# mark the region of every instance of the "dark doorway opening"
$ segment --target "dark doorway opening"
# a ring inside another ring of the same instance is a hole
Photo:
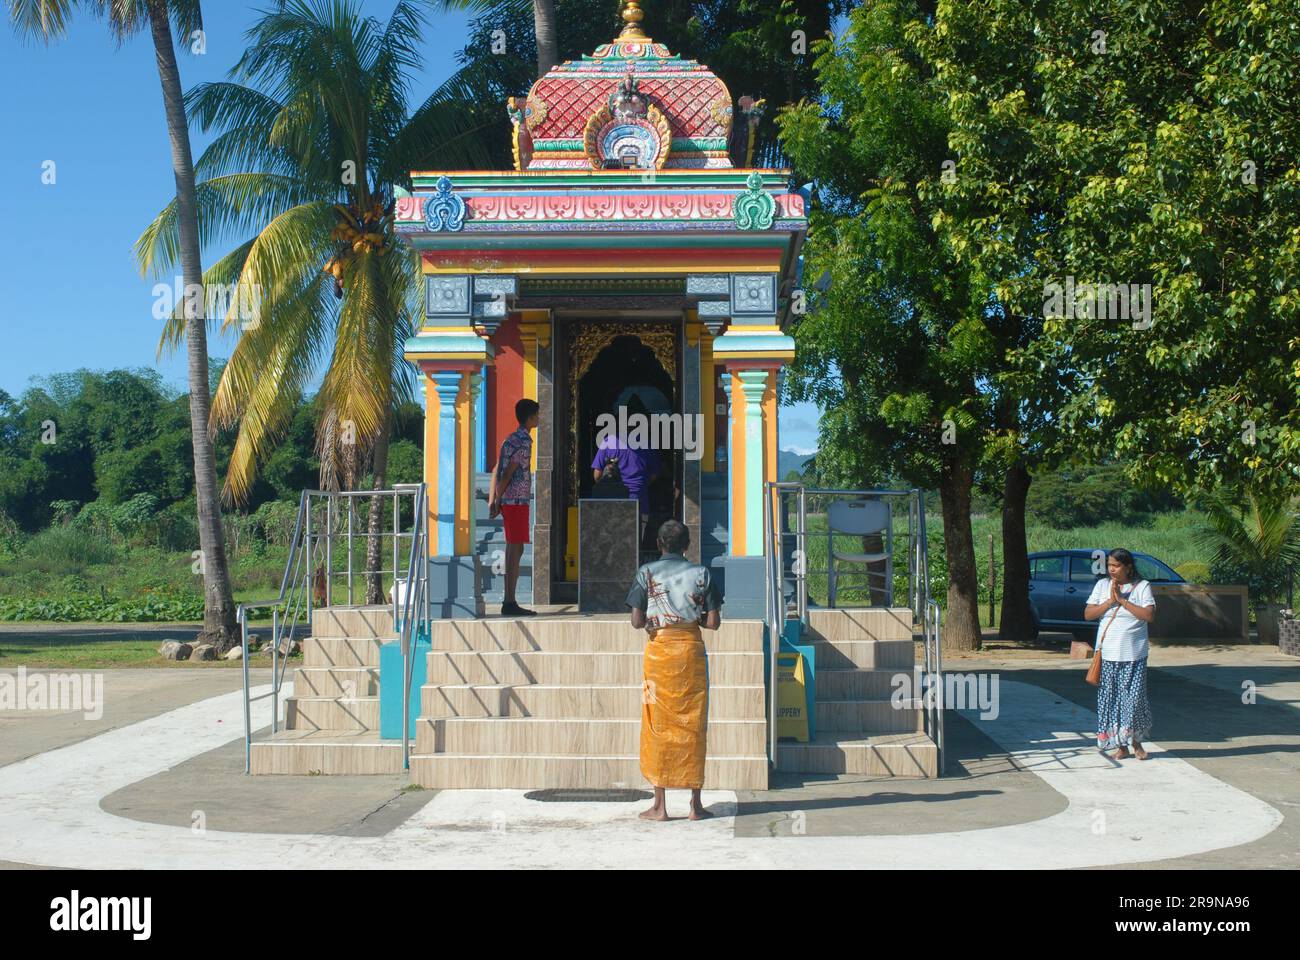
[[[576,510],[579,499],[589,496],[594,483],[592,463],[596,459],[601,414],[618,416],[620,404],[630,413],[680,414],[682,400],[678,387],[680,364],[680,321],[606,321],[571,317],[564,325],[556,394],[559,446],[555,473],[556,563],[553,583],[559,586],[566,578],[567,558],[576,553],[576,541],[570,545],[570,509]],[[662,468],[646,490],[649,502],[648,520],[641,546],[642,563],[656,556],[654,540],[659,525],[668,517],[682,518],[680,481],[683,453],[678,449],[656,449]]]

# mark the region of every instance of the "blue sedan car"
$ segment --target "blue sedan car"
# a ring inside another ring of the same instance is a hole
[[[1096,622],[1086,621],[1083,616],[1086,603],[1096,581],[1106,576],[1106,550],[1070,550],[1029,553],[1030,574],[1029,595],[1035,619],[1041,629],[1069,631],[1079,639],[1091,642],[1096,636]],[[1134,553],[1138,576],[1153,584],[1186,582],[1172,568],[1150,555]]]

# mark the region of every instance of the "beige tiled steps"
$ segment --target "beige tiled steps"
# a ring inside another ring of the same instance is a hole
[[[613,787],[644,788],[648,786],[641,773],[637,755],[604,756],[475,755],[438,753],[411,756],[411,773],[413,781],[427,788],[468,788],[535,789],[555,787],[600,789]],[[768,787],[768,766],[766,754],[754,756],[709,756],[704,767],[706,789],[763,790]]]
[[[852,641],[840,640],[830,641],[813,639],[811,643],[814,649],[817,669],[887,669],[892,668],[892,672],[910,672],[914,663],[914,643],[910,638],[906,640],[868,640]]]
[[[340,607],[315,608],[312,613],[312,635],[317,636],[370,638],[375,637],[396,638],[393,622],[391,605]]]
[[[891,640],[913,640],[911,611],[907,608],[890,608],[848,609],[809,609],[808,636],[815,640],[836,641]]]
[[[428,656],[427,683],[434,686],[472,684],[530,684],[575,685],[640,683],[643,678],[643,654],[641,650],[622,652],[548,651],[518,652],[463,652],[431,651]],[[764,661],[761,651],[714,651],[708,655],[709,683],[729,685],[762,683],[764,679]]]
[[[399,773],[403,770],[401,742],[379,740],[379,667],[381,646],[395,637],[389,606],[369,607],[338,607],[313,610],[311,635],[302,640],[303,662],[293,670],[293,695],[285,699],[285,729],[252,744],[250,767],[253,774],[366,774]]]
[[[871,732],[886,733],[919,732],[923,731],[923,716],[918,700],[903,700],[896,706],[891,700],[849,700],[829,701],[819,698],[816,707],[816,727],[817,731]]]
[[[295,695],[286,701],[286,728],[322,731],[344,731],[375,730],[379,728],[380,710],[378,696],[353,698],[305,697],[297,696],[295,688]]]
[[[398,774],[403,772],[402,742],[379,740],[378,731],[328,731],[293,729],[282,731],[254,744],[251,753],[251,773],[266,775],[357,775]]]
[[[362,697],[377,696],[379,692],[379,667],[344,667],[310,668],[301,667],[294,670],[294,689],[296,697]]]
[[[535,718],[470,718],[421,719],[418,723],[415,754],[445,753],[479,755],[605,756],[610,755],[638,755],[642,722],[639,717],[627,719],[551,719]],[[764,754],[766,726],[762,719],[713,720],[707,726],[707,754],[711,756],[751,756]]]
[[[816,691],[819,700],[870,700],[889,699],[895,688],[895,678],[901,673],[906,674],[906,670],[898,668],[819,668],[816,672]]]
[[[568,652],[597,653],[643,653],[646,638],[644,631],[631,628],[625,620],[562,620],[530,619],[502,620],[481,620],[438,621],[433,624],[430,641],[432,651],[457,653]],[[754,621],[730,621],[722,624],[718,631],[702,631],[706,649],[711,654],[718,652],[741,652],[762,653],[762,639]]]
[[[624,619],[538,619],[440,622],[434,625],[411,773],[413,781],[430,788],[646,787],[638,767],[645,632],[632,629]],[[733,621],[703,635],[708,653],[710,692],[706,786],[717,789],[766,789],[768,772],[765,744],[765,697],[762,625],[757,621]]]
[[[422,688],[420,717],[433,719],[451,717],[640,718],[643,693],[641,682],[617,685],[509,685],[427,685]],[[710,721],[765,717],[765,687],[762,683],[749,685],[711,685],[709,692],[709,713]]]
[[[313,636],[302,640],[303,666],[310,669],[379,667],[381,645],[390,639],[378,637],[335,637]]]
[[[819,730],[816,739],[808,744],[780,743],[778,747],[779,770],[794,772],[906,777],[935,777],[937,773],[937,747],[925,734],[919,732],[871,734]]]
[[[937,749],[924,732],[924,715],[919,702],[911,698],[895,704],[892,698],[900,676],[913,681],[915,658],[911,611],[906,608],[811,610],[803,641],[813,646],[816,659],[816,739],[806,744],[783,742],[778,745],[778,770],[789,772],[909,777],[933,777],[937,775]]]

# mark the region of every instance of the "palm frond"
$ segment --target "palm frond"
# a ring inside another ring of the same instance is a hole
[[[270,173],[239,173],[204,180],[196,185],[196,202],[201,242],[206,245],[258,231],[288,208],[315,199],[315,192],[294,178]],[[172,200],[155,218],[136,241],[135,252],[142,275],[159,277],[179,263],[180,247],[176,201]]]
[[[1271,568],[1282,567],[1300,562],[1300,518],[1291,499],[1251,491],[1247,493],[1245,503],[1233,502],[1221,495],[1207,503],[1208,525],[1198,530],[1194,536],[1195,542],[1210,555],[1213,563],[1238,566],[1255,573],[1267,573]]]
[[[326,342],[330,325],[330,284],[324,273],[311,276],[294,296],[287,298],[256,327],[243,334],[226,366],[213,401],[212,418],[213,430],[227,428],[238,421],[238,430],[222,493],[229,502],[246,502],[256,477],[258,465],[276,446],[291,421]]]

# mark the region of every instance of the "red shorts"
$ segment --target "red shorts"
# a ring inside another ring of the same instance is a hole
[[[529,504],[501,504],[500,508],[504,526],[505,538],[507,543],[525,544],[530,542]]]

